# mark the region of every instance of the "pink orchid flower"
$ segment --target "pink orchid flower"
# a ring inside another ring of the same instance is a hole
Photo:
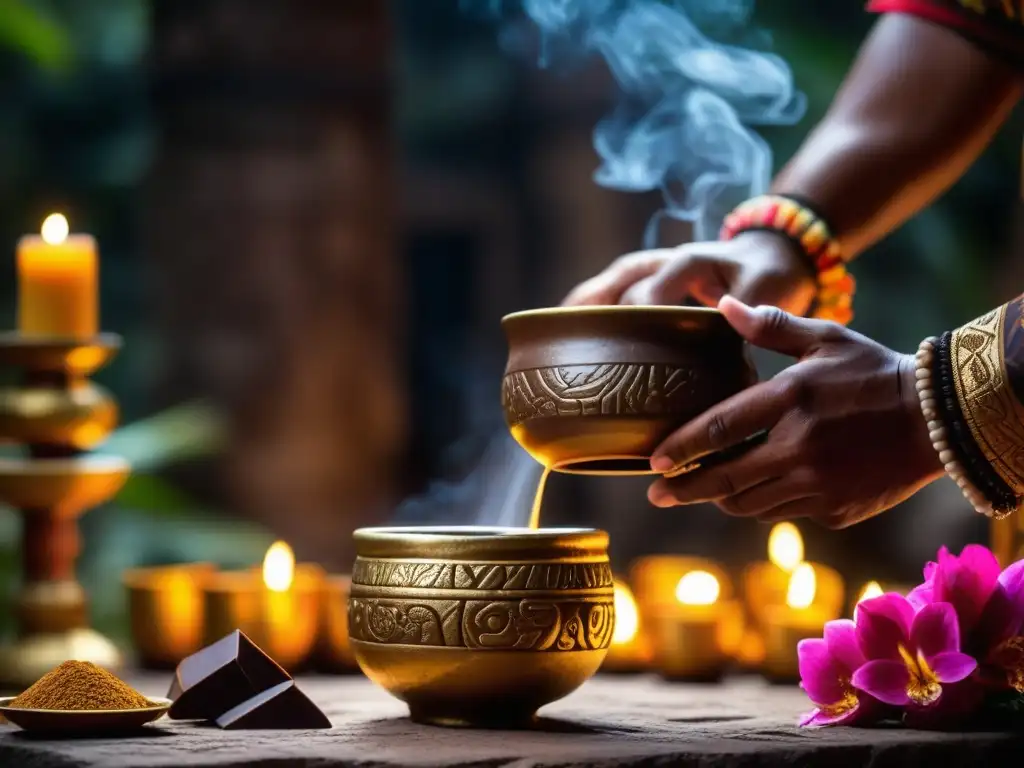
[[[962,647],[981,662],[980,674],[988,684],[998,687],[1012,687],[1024,692],[1024,638],[1021,634],[1024,623],[1024,559],[1000,572],[998,561],[991,551],[981,545],[967,545],[957,558],[944,547],[938,552],[938,561],[928,563],[924,570],[925,582],[910,593],[907,598],[917,609],[934,602],[951,603],[956,611],[962,638]]]
[[[797,647],[801,685],[816,707],[799,722],[801,726],[818,727],[832,725],[851,725],[875,718],[881,709],[879,703],[872,697],[855,689],[851,681],[854,672],[866,662],[859,645],[854,622],[849,620],[836,620],[825,624],[823,638],[801,640]]]
[[[935,602],[925,605],[915,614],[913,605],[901,595],[891,593],[859,603],[856,625],[860,648],[867,661],[854,671],[851,681],[854,687],[886,704],[899,707],[915,706],[923,708],[936,705],[942,697],[944,685],[956,683],[968,678],[978,666],[975,659],[960,651],[960,634],[956,611],[951,603]]]

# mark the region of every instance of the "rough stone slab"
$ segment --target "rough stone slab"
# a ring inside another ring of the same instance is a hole
[[[533,732],[468,731],[417,726],[406,719],[404,706],[361,678],[300,678],[299,685],[327,713],[334,727],[320,731],[225,731],[162,719],[136,738],[69,741],[34,740],[10,726],[0,726],[0,768],[333,768],[343,766],[620,766],[698,765],[702,768],[797,765],[802,766],[901,768],[947,764],[962,766],[1020,765],[1024,755],[1024,734],[944,734],[895,729],[860,729],[800,730],[793,724],[808,704],[797,688],[771,687],[757,680],[741,680],[717,686],[671,684],[647,677],[598,677],[569,697],[544,709],[542,726]],[[144,694],[161,695],[167,688],[167,678],[149,677],[132,681]]]

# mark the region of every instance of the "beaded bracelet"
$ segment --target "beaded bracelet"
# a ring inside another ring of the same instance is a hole
[[[970,449],[970,442],[962,432],[956,395],[948,380],[948,371],[943,376],[943,367],[948,365],[948,360],[943,360],[943,341],[948,351],[948,333],[942,340],[931,337],[922,341],[916,355],[916,387],[931,441],[947,474],[958,486],[967,500],[978,513],[993,519],[1001,519],[1014,511],[1018,501],[1009,489],[1000,487],[1002,483],[993,483],[980,472],[976,457]]]
[[[759,230],[774,231],[787,237],[797,245],[813,265],[818,285],[818,292],[811,316],[846,324],[852,320],[852,301],[856,286],[853,276],[847,272],[839,244],[825,221],[810,208],[791,198],[779,195],[762,195],[746,201],[733,210],[725,219],[719,236],[721,240],[731,240],[743,232]]]

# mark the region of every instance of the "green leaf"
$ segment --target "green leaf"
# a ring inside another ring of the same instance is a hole
[[[194,499],[163,479],[152,475],[142,474],[132,474],[117,496],[117,506],[147,512],[162,516],[170,515],[177,516],[184,510],[196,509],[197,505]]]
[[[216,454],[224,443],[223,421],[220,412],[206,402],[196,401],[179,405],[116,430],[100,447],[101,452],[124,457],[132,466],[133,472],[144,473],[178,462],[202,458]]]
[[[66,71],[72,60],[72,47],[70,38],[65,29],[53,19],[25,0],[0,0],[0,45],[20,52],[42,68],[55,72]]]

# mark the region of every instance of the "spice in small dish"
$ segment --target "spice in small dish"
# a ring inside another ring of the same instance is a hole
[[[109,672],[90,662],[66,661],[45,675],[21,694],[6,704],[10,708],[39,710],[72,711],[86,710],[95,711],[128,710],[149,708],[155,706],[151,701]]]

